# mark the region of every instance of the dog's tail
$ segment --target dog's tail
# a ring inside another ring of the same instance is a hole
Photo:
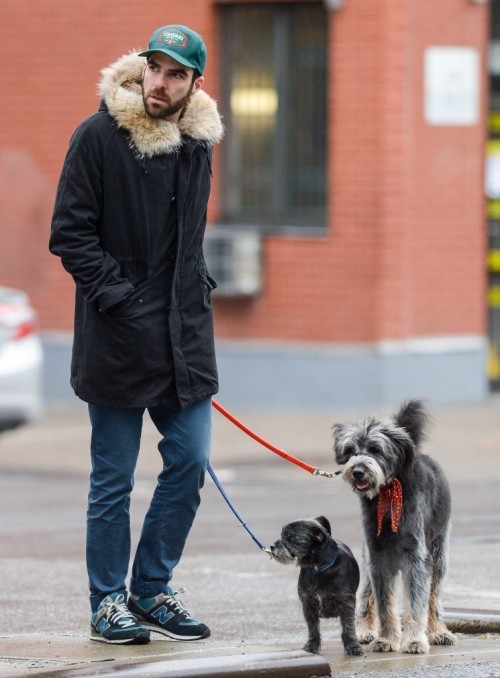
[[[431,417],[421,400],[417,399],[410,399],[402,404],[394,419],[396,424],[400,427],[404,428],[410,436],[414,443],[417,449],[425,439],[431,422]]]

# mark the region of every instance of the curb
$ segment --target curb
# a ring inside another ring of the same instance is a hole
[[[276,678],[327,678],[331,676],[331,666],[338,668],[343,656],[338,642],[324,649],[323,656],[310,654],[302,650],[286,649],[271,649],[263,647],[224,647],[185,653],[175,653],[169,657],[164,652],[145,655],[129,654],[125,645],[121,653],[108,653],[109,645],[102,648],[89,648],[90,643],[80,643],[80,637],[52,636],[48,639],[40,634],[33,638],[26,636],[7,637],[3,659],[39,660],[37,669],[33,664],[29,671],[21,673],[22,669],[14,667],[11,673],[0,674],[7,676],[29,676],[33,678],[87,678],[91,676],[98,678],[219,678],[262,678],[266,676]],[[500,611],[472,609],[446,608],[442,616],[451,632],[457,632],[469,636],[468,643],[477,643],[478,639],[500,634]],[[43,653],[44,640],[48,642],[50,651]],[[368,660],[370,670],[381,670],[379,665],[372,666]],[[53,666],[39,667],[44,659]],[[346,666],[346,670],[351,670],[353,666]],[[26,655],[27,646],[31,648]]]
[[[42,678],[83,678],[89,676],[95,676],[101,678],[112,678],[118,675],[122,678],[158,678],[162,677],[175,678],[226,678],[243,675],[247,678],[259,678],[263,676],[269,676],[285,678],[327,678],[331,676],[330,664],[321,656],[311,654],[301,651],[275,651],[183,660],[154,661],[137,664],[112,662],[105,665],[100,664],[89,666],[57,669],[30,674]]]
[[[500,612],[484,610],[472,610],[456,608],[447,608],[443,614],[443,618],[449,630],[455,633],[475,634],[492,633],[500,633]]]

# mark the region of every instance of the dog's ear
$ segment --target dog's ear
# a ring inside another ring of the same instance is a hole
[[[405,439],[401,444],[400,449],[402,452],[402,457],[400,462],[403,475],[411,473],[414,466],[416,453],[417,452],[416,447],[413,441]]]
[[[382,431],[392,442],[397,452],[397,475],[402,474],[403,475],[411,473],[415,462],[415,458],[417,453],[417,449],[413,440],[405,429],[396,427],[397,428],[389,428],[385,431]]]
[[[315,521],[319,523],[325,530],[327,533],[331,535],[331,528],[329,520],[324,516],[319,516],[315,518]]]
[[[335,455],[335,459],[338,464],[345,464],[349,459],[352,455],[346,452],[344,442],[344,438],[347,431],[347,425],[340,423],[338,423],[333,425],[332,429],[333,433],[333,438],[334,442],[333,449]]]

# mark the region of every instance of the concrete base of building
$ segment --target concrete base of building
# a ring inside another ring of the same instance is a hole
[[[458,336],[381,342],[377,344],[353,345],[278,342],[220,341],[216,344],[220,378],[220,401],[232,408],[252,410],[295,411],[366,410],[397,405],[406,398],[415,397],[423,398],[431,403],[447,404],[478,403],[488,396],[487,361],[487,340],[479,336]],[[45,356],[45,400],[48,405],[69,404],[75,400],[69,384],[69,369],[72,337],[70,333],[45,333],[43,337]]]
[[[220,371],[221,401],[248,409],[329,411],[333,409],[371,409],[375,407],[393,406],[410,397],[420,397],[435,403],[450,404],[480,402],[488,395],[488,383],[486,371],[487,343],[483,337],[452,337],[361,345],[337,345],[292,343],[220,342],[218,346],[218,362]]]

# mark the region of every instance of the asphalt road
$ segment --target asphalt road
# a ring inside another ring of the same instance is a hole
[[[84,555],[84,532],[88,470],[88,426],[84,409],[51,412],[35,425],[5,434],[0,440],[0,579],[0,635],[48,633],[87,635],[89,613]],[[305,627],[296,593],[297,569],[277,564],[261,552],[234,516],[208,477],[200,510],[173,584],[187,590],[183,597],[192,614],[210,625],[215,643],[301,648],[305,640]],[[500,397],[483,408],[442,409],[436,413],[436,431],[429,450],[440,459],[451,480],[453,503],[453,522],[449,571],[443,594],[444,607],[500,611],[500,532]],[[359,557],[361,536],[358,500],[340,480],[315,477],[257,446],[216,416],[212,464],[235,505],[259,539],[267,545],[277,538],[283,524],[296,518],[324,514],[330,519],[335,536],[349,544]],[[293,415],[250,414],[246,422],[280,446],[322,468],[335,469],[330,450],[330,429],[334,419]],[[495,634],[486,636],[482,645],[463,636],[463,654],[445,667],[428,662],[406,668],[385,657],[374,673],[358,667],[357,676],[500,676],[500,640]],[[134,544],[153,489],[158,466],[155,431],[147,426],[131,505]],[[337,659],[339,630],[335,621],[326,620],[322,627],[327,659],[330,649]],[[334,675],[355,675],[338,667]]]

